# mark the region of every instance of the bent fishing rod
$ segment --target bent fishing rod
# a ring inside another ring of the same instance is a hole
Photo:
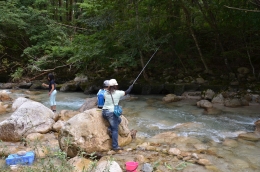
[[[134,81],[132,85],[134,85],[134,84],[137,80],[141,74],[144,70],[145,68],[151,60],[153,57],[157,52],[160,47],[161,46],[159,46],[151,57],[141,71],[137,77]]]

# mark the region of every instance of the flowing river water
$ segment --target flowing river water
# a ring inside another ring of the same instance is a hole
[[[213,141],[216,149],[218,149],[218,155],[228,163],[223,167],[225,164],[218,160],[219,167],[221,169],[227,169],[223,171],[260,171],[260,142],[254,142],[237,139],[237,135],[243,132],[254,132],[254,122],[260,118],[260,110],[259,105],[255,104],[250,106],[237,108],[229,108],[221,106],[216,106],[218,113],[214,115],[205,114],[203,109],[196,107],[196,100],[183,100],[178,102],[168,103],[163,103],[162,100],[163,96],[157,95],[131,95],[132,98],[124,100],[120,103],[123,107],[125,117],[129,120],[128,128],[137,130],[137,137],[147,138],[148,139],[157,134],[168,131],[172,131],[181,136],[190,137],[194,137],[200,140],[207,145],[212,145]],[[85,101],[86,98],[92,97],[96,95],[86,95],[80,92],[72,92],[68,93],[62,92],[57,92],[57,112],[63,109],[74,110],[78,110]],[[40,102],[49,107],[48,96],[47,91],[7,90],[10,92],[10,96],[14,99],[18,97],[28,97],[33,100]],[[228,146],[221,144],[227,139],[235,140],[236,142],[235,146]],[[0,115],[0,122],[9,117],[12,113]]]

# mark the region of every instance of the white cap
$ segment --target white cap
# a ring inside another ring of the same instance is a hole
[[[105,80],[103,84],[105,86],[109,86],[109,80]]]
[[[110,79],[109,82],[109,86],[113,86],[118,85],[117,81],[114,79]]]

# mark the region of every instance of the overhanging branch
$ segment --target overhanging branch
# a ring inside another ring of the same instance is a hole
[[[231,7],[224,5],[226,8],[237,10],[251,12],[260,12],[260,10],[252,10],[244,9],[233,7]]]
[[[47,73],[55,70],[56,69],[64,67],[70,66],[73,64],[68,64],[66,65],[58,66],[52,69],[48,69],[40,71],[42,72],[44,72],[28,80],[30,80],[31,81],[41,76],[46,74]]]

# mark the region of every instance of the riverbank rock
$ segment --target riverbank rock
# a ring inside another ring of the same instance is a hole
[[[260,120],[259,120],[254,123],[255,125],[255,133],[260,134]]]
[[[84,103],[80,108],[79,111],[82,112],[86,110],[87,110],[97,107],[97,97],[93,97],[91,98],[87,98]]]
[[[230,107],[238,107],[245,106],[249,106],[249,102],[246,100],[244,99],[234,98],[232,99],[225,99],[224,104],[225,106]]]
[[[7,109],[8,105],[4,105],[3,102],[0,102],[0,114],[3,113],[5,113]]]
[[[68,156],[72,157],[76,156],[79,149],[88,153],[107,151],[111,149],[112,141],[107,132],[107,128],[109,125],[107,121],[102,117],[101,112],[95,108],[93,109],[87,110],[83,112],[76,115],[67,121],[61,129],[59,135],[59,143],[62,150],[67,151]],[[120,126],[127,124],[127,119],[123,116],[121,116],[122,121],[119,127],[119,132],[118,141],[120,146],[124,146],[130,143],[132,140],[130,131],[127,126]],[[121,131],[122,129],[124,130],[127,128],[129,132],[127,136],[126,135],[127,131]],[[67,145],[69,141],[69,146]]]
[[[76,156],[76,157],[70,159],[68,162],[69,163],[74,167],[74,171],[72,172],[81,172],[89,169],[91,166],[93,162],[93,161],[90,160],[85,158]]]
[[[215,92],[213,90],[209,89],[208,89],[204,91],[203,91],[201,95],[202,99],[212,100],[213,96],[214,98]]]
[[[3,90],[1,91],[0,92],[0,101],[4,102],[5,101],[11,101],[12,99],[9,95],[7,91]]]
[[[28,102],[32,102],[32,100],[22,97],[17,98],[13,103],[12,106],[12,110],[14,111],[20,107],[23,103]]]
[[[207,100],[201,100],[197,102],[197,106],[199,107],[206,108],[212,108],[213,107],[212,103]]]
[[[93,171],[96,172],[110,171],[113,172],[123,172],[123,171],[119,165],[116,161],[102,161],[98,162],[98,164],[95,170]]]
[[[67,121],[74,116],[80,113],[79,111],[67,110],[61,110],[61,111],[58,115],[58,120],[65,121]]]
[[[53,118],[54,114],[51,110],[42,104],[37,102],[31,101],[25,101],[25,102],[21,104],[11,116],[7,119],[0,123],[0,140],[7,141],[15,141],[13,142],[19,141],[31,133],[46,133],[51,130],[54,123],[54,122]]]
[[[197,92],[199,91],[195,92],[184,92],[181,96],[185,98],[186,99],[195,99],[200,100],[201,98],[201,92]]]
[[[162,98],[163,101],[167,103],[179,101],[182,99],[180,96],[176,96],[175,94],[169,94]]]
[[[259,135],[255,133],[241,133],[243,134],[239,134],[238,138],[245,140],[252,141],[256,142],[260,140],[260,135]]]
[[[11,88],[16,87],[17,84],[15,83],[0,83],[0,89],[13,89]]]
[[[60,89],[60,91],[64,92],[73,91],[83,91],[79,86],[80,83],[79,82],[71,81],[63,84],[62,85]]]
[[[224,104],[224,98],[222,94],[218,94],[214,97],[213,98],[211,102],[214,103],[220,104]]]

